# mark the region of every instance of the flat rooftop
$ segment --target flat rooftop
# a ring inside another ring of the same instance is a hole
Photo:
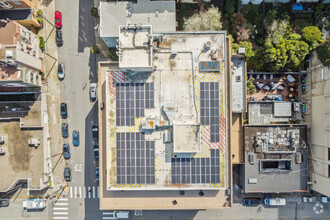
[[[107,190],[116,191],[128,190],[132,191],[151,190],[199,190],[203,189],[212,190],[228,189],[228,163],[227,152],[228,148],[227,131],[227,85],[225,49],[225,32],[193,32],[189,33],[166,33],[151,42],[153,53],[152,71],[127,71],[120,69],[109,69],[106,73],[106,121],[107,125],[106,156],[106,167],[107,171],[106,182]],[[133,60],[136,56],[128,56],[127,60]]]
[[[128,1],[100,2],[99,10],[100,14],[100,37],[119,37],[118,28],[121,25],[152,25],[155,33],[166,32],[176,32],[176,18],[175,1],[159,1],[141,0],[137,0],[137,3],[133,3]]]
[[[251,126],[249,125],[244,127],[245,164],[241,167],[240,174],[240,181],[246,193],[253,193],[294,192],[307,191],[307,160],[308,156],[307,145],[307,125],[273,125]]]
[[[246,67],[245,62],[243,57],[232,57],[233,66],[232,73],[232,111],[237,113],[241,113],[246,111]]]

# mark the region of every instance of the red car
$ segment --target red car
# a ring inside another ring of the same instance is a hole
[[[60,11],[56,11],[55,14],[55,25],[57,29],[61,29],[62,27],[62,15]]]

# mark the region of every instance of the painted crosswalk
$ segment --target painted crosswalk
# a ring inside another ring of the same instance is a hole
[[[69,193],[69,199],[74,198],[79,199],[77,198],[88,199],[92,199],[99,198],[99,187],[92,186],[83,186],[85,187],[77,186],[73,186],[68,188]]]
[[[61,198],[56,201],[53,206],[53,219],[69,219],[68,214],[68,199],[66,198]]]

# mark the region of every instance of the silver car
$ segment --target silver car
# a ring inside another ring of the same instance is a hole
[[[96,83],[92,83],[90,86],[90,95],[91,101],[95,101],[96,99],[97,93],[96,95],[96,90],[97,86]]]
[[[64,64],[58,64],[58,76],[59,80],[63,80],[65,76],[64,69]]]

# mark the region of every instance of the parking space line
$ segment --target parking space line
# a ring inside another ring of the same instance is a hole
[[[68,201],[68,199],[66,198],[62,198],[57,200],[61,201]]]
[[[67,206],[69,204],[67,203],[55,203],[56,206]]]
[[[79,188],[79,193],[81,199],[82,197],[82,191],[80,186]]]
[[[68,215],[68,212],[53,212],[53,215]]]
[[[75,190],[74,194],[75,199],[76,198],[77,192],[77,187],[75,185],[74,190],[75,188],[74,192]]]
[[[53,210],[68,210],[68,208],[63,208],[65,207],[62,208],[58,207],[54,207]]]

